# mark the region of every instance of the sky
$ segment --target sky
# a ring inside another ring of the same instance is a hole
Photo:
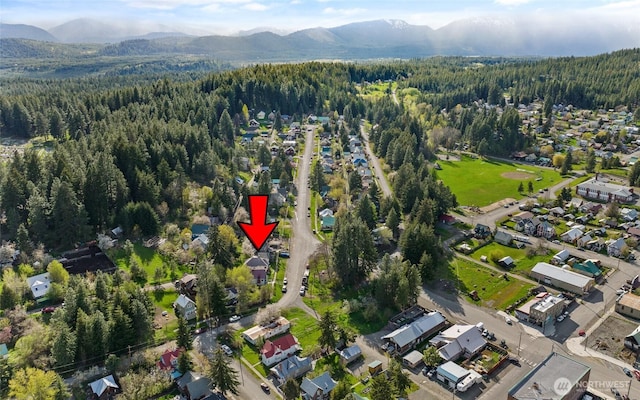
[[[567,16],[567,21],[579,21],[582,16],[603,18],[611,20],[636,18],[640,21],[640,0],[146,0],[145,0],[2,0],[0,7],[0,22],[30,24],[46,29],[77,18],[96,18],[107,22],[132,23],[146,29],[170,30],[199,35],[208,34],[228,34],[264,27],[274,28],[278,31],[287,33],[306,28],[338,26],[353,22],[383,19],[398,19],[414,25],[427,25],[436,29],[456,20],[476,17],[497,16],[542,17],[549,16]]]

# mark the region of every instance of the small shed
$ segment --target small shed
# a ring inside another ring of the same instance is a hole
[[[509,256],[508,256],[501,258],[498,262],[500,265],[506,268],[510,268],[514,266],[515,264],[514,260]]]
[[[414,369],[421,363],[423,359],[423,354],[418,351],[414,350],[403,357],[403,364],[408,367]]]
[[[382,362],[378,360],[374,360],[374,361],[368,364],[368,369],[369,373],[373,376],[381,372],[382,370]]]
[[[356,360],[363,355],[358,345],[353,345],[346,348],[339,352],[340,360],[344,366]]]

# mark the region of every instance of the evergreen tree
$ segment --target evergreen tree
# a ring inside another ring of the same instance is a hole
[[[189,354],[187,351],[182,351],[179,356],[177,362],[177,368],[179,372],[183,374],[190,370],[192,366],[192,365]]]
[[[286,400],[294,400],[299,398],[300,394],[300,386],[298,382],[292,378],[288,378],[285,382],[282,387],[283,394]]]
[[[585,171],[588,173],[592,173],[595,171],[596,165],[596,159],[595,152],[591,147],[587,152],[585,163]]]
[[[338,217],[334,231],[334,239],[332,245],[333,250],[332,253],[333,257],[332,264],[334,269],[337,273],[343,285],[348,286],[359,282],[367,277],[372,270],[377,256],[370,232],[366,225],[357,217],[349,213],[343,215]]]
[[[371,400],[388,400],[393,398],[394,388],[386,378],[385,374],[379,374],[374,377],[371,383],[371,387],[370,394]]]
[[[528,193],[532,193],[534,190],[533,184],[532,181],[528,181]]]
[[[192,350],[192,339],[190,330],[187,324],[187,322],[183,316],[178,316],[178,326],[177,333],[176,344],[178,348],[183,348],[187,350]]]
[[[376,225],[376,221],[375,208],[368,195],[365,195],[358,204],[357,213],[358,217],[365,223],[370,230],[375,229]]]
[[[319,321],[320,336],[318,342],[322,347],[331,349],[335,348],[337,341],[335,334],[336,332],[337,325],[335,317],[331,311],[327,310],[322,316]]]
[[[522,182],[520,182],[518,186],[518,193],[522,193],[524,190],[524,186]]]
[[[238,387],[240,383],[237,377],[238,373],[230,364],[227,359],[221,348],[217,347],[214,351],[213,355],[209,360],[208,376],[211,381],[212,386],[218,389],[224,396],[228,391],[238,396]]]

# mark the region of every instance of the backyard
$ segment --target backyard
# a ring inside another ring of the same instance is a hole
[[[440,288],[451,291],[459,290],[468,301],[487,307],[495,309],[504,309],[528,294],[533,285],[511,278],[506,278],[500,273],[468,260],[460,258],[454,258],[447,264],[438,267],[435,276],[435,284]],[[480,300],[473,300],[469,293],[475,289]]]
[[[468,255],[476,260],[480,261],[482,256],[487,256],[487,263],[497,267],[504,268],[493,261],[508,256],[514,260],[515,266],[508,271],[514,273],[527,277],[531,269],[539,262],[548,262],[554,253],[544,248],[535,249],[535,254],[532,253],[534,249],[529,246],[521,249],[506,246],[493,242],[481,248]]]
[[[521,199],[522,195],[518,192],[518,186],[521,181],[526,191],[529,180],[533,185],[534,191],[551,186],[560,181],[560,174],[555,171],[531,165],[524,165],[507,162],[462,156],[460,161],[439,160],[438,163],[442,169],[437,172],[439,179],[449,186],[461,205],[482,207],[506,198]]]

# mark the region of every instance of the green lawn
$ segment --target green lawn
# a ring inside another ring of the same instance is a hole
[[[482,255],[487,256],[489,263],[496,267],[503,268],[492,261],[490,256],[493,252],[497,252],[502,256],[497,259],[507,256],[509,256],[515,261],[515,267],[510,270],[510,272],[517,273],[524,276],[527,276],[531,269],[539,262],[548,262],[553,253],[554,252],[549,251],[545,254],[538,254],[533,256],[529,256],[526,248],[524,249],[520,249],[504,246],[495,242],[493,242],[468,255],[479,261]]]
[[[551,170],[528,165],[520,165],[507,162],[483,159],[473,159],[464,155],[460,161],[447,161],[443,160],[437,161],[442,168],[438,173],[438,178],[448,185],[456,196],[459,203],[463,205],[485,206],[499,200],[506,198],[514,198],[519,199],[523,197],[517,190],[521,181],[526,191],[528,182],[532,181],[535,192],[542,188],[550,187],[561,180],[559,173]],[[519,179],[506,178],[501,175],[509,172],[525,174]],[[537,181],[538,177],[543,179]]]
[[[282,315],[290,321],[292,326],[291,328],[291,332],[298,340],[302,349],[307,349],[317,344],[320,336],[317,320],[299,308],[292,308],[283,310]]]
[[[436,278],[449,280],[456,284],[457,280],[455,275],[459,274],[459,281],[457,284],[461,294],[470,301],[488,307],[496,309],[504,309],[519,299],[527,295],[529,290],[533,285],[511,278],[505,280],[502,274],[465,259],[455,258],[447,265],[441,265],[436,272]],[[469,297],[469,292],[477,290],[480,299],[477,303]]]
[[[164,261],[161,255],[151,248],[147,248],[139,243],[134,243],[134,250],[133,257],[137,259],[138,263],[143,267],[147,274],[147,282],[151,282],[162,283],[170,281],[170,278],[166,273],[162,279],[156,282],[154,276],[156,268],[163,268],[164,264]],[[128,271],[130,270],[129,259],[124,250],[121,248],[112,253],[111,255],[114,262],[118,267]]]
[[[155,305],[161,308],[166,311],[173,312],[173,308],[172,306],[173,302],[177,299],[178,293],[174,290],[168,290],[160,289],[151,291],[151,297],[153,300]]]

